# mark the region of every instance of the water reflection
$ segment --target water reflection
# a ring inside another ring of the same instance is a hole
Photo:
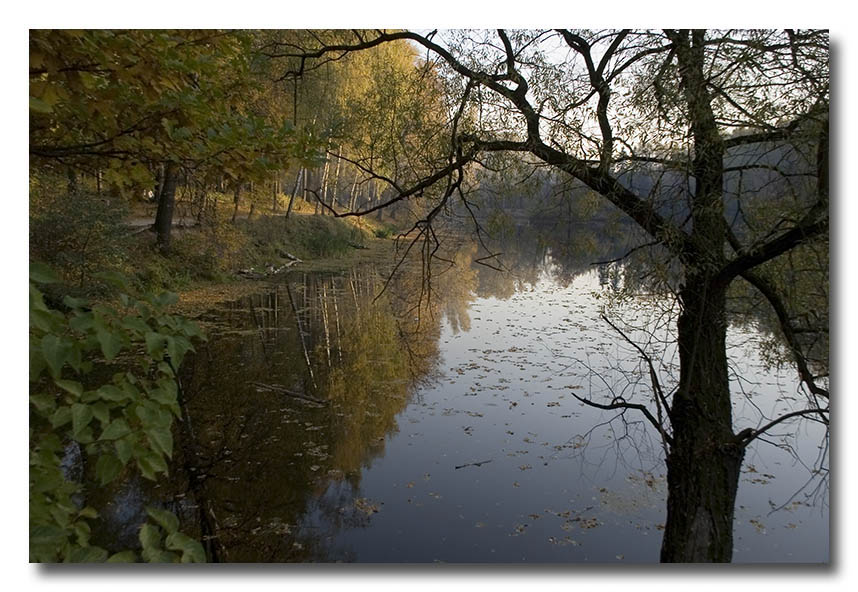
[[[405,265],[388,284],[387,271],[364,265],[342,274],[292,273],[273,290],[214,310],[205,317],[213,338],[188,360],[182,377],[189,421],[180,425],[176,469],[169,483],[155,489],[127,482],[121,495],[139,505],[155,501],[181,514],[184,530],[203,538],[211,557],[219,561],[288,562],[327,561],[416,562],[445,561],[490,562],[658,561],[665,497],[663,454],[657,434],[640,418],[583,406],[573,395],[599,400],[616,395],[646,397],[639,355],[601,322],[606,307],[628,322],[624,329],[656,355],[666,385],[675,369],[670,301],[640,294],[633,270],[611,263],[593,269],[594,253],[553,250],[540,241],[523,241],[503,256],[506,274],[473,263],[482,254],[474,244],[458,244],[432,272],[430,286],[421,265]],[[736,561],[819,561],[828,558],[827,503],[789,497],[809,474],[786,452],[760,441],[749,452],[739,496],[736,526]],[[769,370],[756,350],[760,334],[747,328],[732,332],[736,386],[749,394],[736,400],[737,425],[788,406],[794,381],[788,373]],[[807,425],[791,446],[812,464],[821,435]],[[117,528],[135,516],[127,511],[113,519]],[[770,515],[770,510],[786,500],[789,507]]]

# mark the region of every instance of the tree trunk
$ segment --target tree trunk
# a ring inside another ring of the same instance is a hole
[[[727,231],[723,203],[723,149],[704,76],[704,32],[696,31],[672,33],[689,113],[694,145],[693,171],[695,186],[691,201],[691,246],[682,255],[686,281],[679,294],[681,312],[678,323],[678,344],[680,360],[680,381],[671,412],[674,438],[668,458],[668,489],[667,518],[661,556],[663,562],[729,562],[732,557],[734,508],[744,450],[734,437],[726,348],[726,284],[715,279],[725,264],[724,242]]]
[[[285,217],[285,221],[288,221],[289,216],[292,210],[294,200],[298,190],[299,184],[301,182],[302,174],[304,170],[303,168],[299,168],[294,187],[289,200]]]
[[[322,175],[321,186],[317,200],[317,204],[323,216],[325,213],[324,205],[327,203],[326,199],[329,171],[329,156],[326,154],[324,167]]]
[[[349,212],[355,212],[356,202],[356,196],[358,181],[358,175],[359,174],[355,173],[354,182],[353,182],[349,196],[348,207]]]
[[[234,210],[232,216],[231,222],[234,224],[235,223],[239,206],[240,200],[241,183],[238,181],[234,189]]]
[[[158,205],[155,221],[156,241],[156,246],[164,253],[169,252],[173,216],[173,212],[175,204],[175,193],[178,180],[178,174],[179,170],[177,165],[171,162],[166,165],[164,173],[164,182],[159,196]]]
[[[674,428],[674,440],[667,460],[668,474],[667,519],[661,553],[662,562],[729,562],[732,558],[734,508],[744,450],[736,441],[733,433],[727,359],[725,346],[726,336],[725,289],[713,287],[711,282],[690,277],[681,294],[682,310],[678,325],[678,341],[680,360],[680,384],[674,400],[671,414]]]
[[[153,198],[150,198],[150,201],[160,202],[160,196],[163,190],[165,165],[162,163],[157,166],[156,170],[155,181],[155,187],[154,189],[155,193]]]
[[[276,214],[278,207],[278,196],[279,182],[277,174],[275,172],[272,184],[272,190],[273,196],[272,194],[273,199],[272,204],[272,212]]]
[[[339,174],[341,161],[338,157],[337,161],[334,174],[333,184],[333,188],[331,192],[331,196],[330,205],[331,209],[335,211],[337,203],[337,197]],[[337,152],[339,153],[342,147],[338,147]]]
[[[302,190],[301,194],[302,196],[302,200],[306,203],[304,204],[309,204],[308,193],[308,183],[311,173],[305,166],[302,181]]]
[[[72,167],[67,167],[66,171],[67,177],[67,191],[69,194],[73,194],[77,193],[78,189],[78,181],[76,173]]]

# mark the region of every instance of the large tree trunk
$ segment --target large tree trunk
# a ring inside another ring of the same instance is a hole
[[[726,346],[726,292],[728,285],[715,279],[725,264],[724,243],[727,232],[723,201],[723,168],[724,148],[719,135],[704,72],[705,37],[702,30],[669,33],[676,48],[694,143],[693,173],[695,185],[691,201],[691,246],[681,255],[685,272],[685,283],[680,292],[681,313],[678,324],[678,343],[680,359],[680,381],[671,412],[674,438],[668,458],[668,490],[667,517],[661,559],[666,562],[728,562],[732,559],[734,507],[744,449],[737,442],[733,432]]]
[[[156,234],[156,245],[164,253],[169,252],[174,207],[175,205],[175,193],[178,180],[178,174],[179,170],[177,165],[171,162],[166,165],[164,173],[164,181],[162,189],[159,196],[158,207],[155,220],[154,227]]]
[[[725,347],[726,336],[725,289],[712,287],[711,282],[690,277],[681,295],[682,307],[678,327],[678,341],[680,360],[680,385],[673,402],[672,415],[674,429],[673,442],[667,461],[668,471],[667,519],[661,553],[662,562],[729,562],[732,556],[734,507],[744,450],[736,441],[733,433],[727,359]]]

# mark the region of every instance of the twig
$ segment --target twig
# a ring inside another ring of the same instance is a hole
[[[490,459],[488,460],[482,461],[463,464],[464,465],[455,466],[454,469],[459,469],[464,468],[470,466],[474,466],[478,467],[484,464],[486,464],[493,461]]]

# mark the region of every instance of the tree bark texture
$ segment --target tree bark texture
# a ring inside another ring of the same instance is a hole
[[[732,414],[725,343],[727,326],[725,308],[725,291],[691,279],[681,293],[682,308],[678,325],[678,343],[680,359],[680,386],[674,398],[671,413],[674,431],[673,442],[667,459],[668,475],[667,518],[661,552],[662,562],[728,562],[732,559],[734,507],[744,450],[736,441],[732,429]]]
[[[177,164],[171,162],[166,165],[164,173],[164,180],[162,189],[159,196],[158,207],[155,220],[156,244],[159,249],[165,253],[169,251],[170,245],[173,214],[175,203],[175,195],[178,179],[179,168]]]

